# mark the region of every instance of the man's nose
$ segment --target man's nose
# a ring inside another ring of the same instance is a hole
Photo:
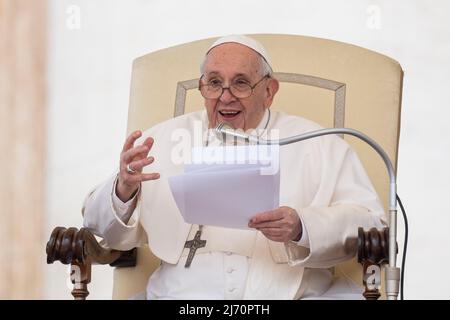
[[[230,88],[224,88],[222,94],[219,98],[220,101],[225,104],[228,104],[237,100],[236,99],[232,94],[230,90]]]

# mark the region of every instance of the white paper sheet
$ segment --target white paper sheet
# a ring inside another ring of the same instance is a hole
[[[211,155],[212,148],[198,148],[192,152],[194,162],[185,166],[185,173],[181,175],[170,177],[169,182],[175,201],[185,221],[191,224],[199,224],[242,229],[248,229],[248,223],[251,217],[258,213],[278,208],[279,204],[279,190],[278,147],[256,146],[240,146],[236,147],[214,147],[222,149],[222,153],[218,149],[213,157],[199,157],[204,151]],[[239,164],[229,158],[223,156],[237,151],[246,156],[240,158]],[[254,155],[261,151],[264,156],[264,160]],[[266,148],[263,150],[258,150],[255,154],[255,148]]]

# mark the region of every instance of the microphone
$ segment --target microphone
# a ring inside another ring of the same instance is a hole
[[[249,135],[242,131],[236,131],[233,126],[229,124],[224,122],[225,123],[220,123],[215,129],[216,136],[220,139],[224,139],[225,136],[231,136],[235,137],[251,142],[259,143],[259,139],[256,137]],[[268,143],[263,143],[266,144],[270,144]]]
[[[388,173],[390,182],[389,189],[389,266],[385,267],[385,292],[388,300],[397,300],[399,290],[400,274],[400,268],[396,267],[397,249],[397,208],[396,189],[397,189],[395,172],[392,164],[387,154],[376,141],[363,133],[354,129],[348,128],[336,128],[322,129],[277,140],[267,140],[247,134],[243,132],[237,132],[229,123],[220,123],[215,129],[216,134],[226,135],[235,137],[259,144],[266,145],[286,145],[325,135],[336,134],[346,134],[354,136],[362,140],[371,146],[382,158],[386,166]]]

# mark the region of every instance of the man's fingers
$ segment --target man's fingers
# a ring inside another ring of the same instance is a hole
[[[139,130],[138,130],[136,131],[135,131],[128,136],[123,147],[123,149],[122,151],[124,152],[132,148],[134,144],[134,143],[142,134],[143,133]]]
[[[250,220],[250,224],[254,225],[262,222],[266,222],[279,220],[283,219],[284,215],[282,210],[277,209],[275,210],[274,210],[262,213],[256,215]]]
[[[127,175],[125,182],[128,184],[138,184],[145,181],[156,180],[160,178],[160,174],[158,173],[134,173],[136,174],[131,174]]]
[[[154,162],[154,157],[151,156],[140,160],[136,160],[129,163],[130,168],[131,168],[136,171],[142,171],[142,170],[145,166],[149,165]]]
[[[147,155],[149,151],[148,146],[146,146],[140,145],[142,146],[135,147],[131,149],[128,150],[122,154],[122,159],[125,165],[131,162],[135,157],[140,156],[140,158],[145,158]]]
[[[160,174],[158,173],[150,173],[146,174],[141,174],[141,181],[143,181],[156,180],[160,178]]]
[[[261,213],[256,215],[250,220],[248,225],[250,228],[254,228],[262,232],[265,237],[273,241],[281,242],[285,242],[290,240],[300,232],[297,231],[299,223],[299,218],[294,209],[287,207],[281,207],[271,211]]]
[[[143,154],[136,156],[143,159],[143,158],[147,157],[154,143],[154,139],[152,137],[148,137],[144,142],[142,145],[143,146],[147,147],[148,149],[147,151],[142,153]]]
[[[253,223],[249,222],[249,227],[258,229],[263,228],[279,228],[285,226],[285,222],[281,219],[279,220],[271,221],[267,222]]]
[[[146,145],[149,149],[149,151],[152,147],[154,142],[154,139],[151,137],[147,137],[149,138],[146,138],[142,145]]]
[[[125,163],[126,164],[127,164],[134,160],[140,160],[145,159],[148,155],[153,145],[154,141],[154,139],[150,137],[145,140],[143,144],[130,149],[122,153],[122,157]]]

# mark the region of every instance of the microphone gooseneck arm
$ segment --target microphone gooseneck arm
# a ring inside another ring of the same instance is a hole
[[[232,127],[225,123],[221,123],[215,128],[216,132],[222,134],[240,138],[252,142],[265,145],[286,145],[297,142],[321,136],[333,134],[346,134],[354,136],[364,141],[372,147],[382,158],[386,166],[389,176],[390,183],[389,188],[389,266],[387,267],[385,276],[386,284],[385,288],[387,299],[392,300],[396,300],[399,293],[400,269],[396,267],[397,243],[397,211],[396,188],[396,178],[393,166],[387,154],[376,141],[359,131],[348,128],[334,128],[318,130],[290,137],[277,140],[265,140],[242,132],[236,131]]]

